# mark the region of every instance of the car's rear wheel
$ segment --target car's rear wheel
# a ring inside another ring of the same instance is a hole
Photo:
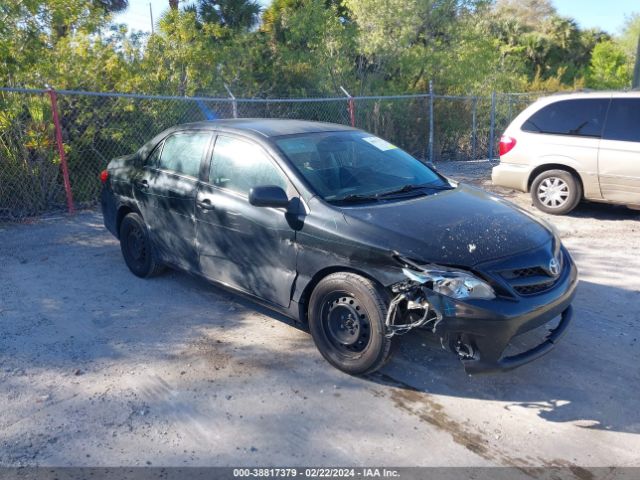
[[[158,274],[164,270],[164,266],[156,260],[146,226],[141,216],[136,213],[128,213],[122,221],[120,228],[120,242],[122,254],[129,269],[137,276],[143,278],[151,277]]]
[[[383,290],[370,280],[355,274],[346,272],[340,272],[329,275],[320,281],[311,294],[309,309],[309,327],[316,346],[325,359],[335,367],[349,374],[362,374],[374,371],[382,366],[388,358],[391,346],[391,339],[385,336],[385,318],[388,305],[387,296]]]
[[[576,207],[582,198],[582,190],[580,182],[576,179],[574,175],[564,170],[548,170],[538,175],[534,180],[531,187],[531,194],[533,203],[538,209],[547,213],[560,215],[568,213]]]

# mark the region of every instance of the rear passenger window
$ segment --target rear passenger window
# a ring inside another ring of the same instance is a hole
[[[205,151],[211,138],[211,134],[207,132],[188,132],[175,134],[167,138],[164,143],[158,164],[158,168],[172,171],[197,178],[199,175],[200,164]]]
[[[163,143],[160,143],[147,158],[145,162],[144,163],[146,166],[157,167],[160,156],[160,154],[162,151]]]
[[[215,142],[214,152],[211,165],[210,182],[214,185],[240,193],[248,195],[250,189],[255,186],[274,185],[282,187],[286,192],[287,182],[284,176],[272,162],[262,148],[254,143],[220,135]]]
[[[603,139],[636,142],[640,142],[640,99],[613,99],[611,103],[603,136]]]
[[[607,107],[610,99],[575,99],[559,101],[544,107],[532,115],[522,126],[522,130],[530,132],[563,135],[597,137],[601,137]]]

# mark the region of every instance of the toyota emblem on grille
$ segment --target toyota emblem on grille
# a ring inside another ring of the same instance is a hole
[[[548,268],[548,270],[551,275],[555,277],[559,275],[560,271],[560,264],[558,260],[555,259],[557,258],[552,258],[549,263]]]

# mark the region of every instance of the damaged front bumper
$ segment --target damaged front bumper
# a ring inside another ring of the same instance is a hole
[[[572,319],[573,311],[571,305],[577,284],[577,268],[566,252],[564,267],[553,288],[545,292],[527,297],[512,297],[499,296],[491,300],[460,300],[437,294],[422,284],[410,280],[394,285],[392,289],[396,295],[392,301],[387,317],[387,335],[391,336],[407,332],[413,328],[427,328],[440,337],[442,345],[458,355],[467,373],[471,374],[504,371],[513,369],[537,359],[549,352],[566,332]],[[549,329],[539,342],[530,348],[510,354],[512,341],[524,334],[537,329],[544,330],[546,325]]]

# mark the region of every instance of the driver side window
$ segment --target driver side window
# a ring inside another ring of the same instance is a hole
[[[227,136],[219,135],[215,143],[209,176],[209,180],[212,185],[239,193],[247,195],[252,187],[264,185],[276,185],[287,191],[287,180],[277,167],[273,163],[261,147],[253,143]]]

